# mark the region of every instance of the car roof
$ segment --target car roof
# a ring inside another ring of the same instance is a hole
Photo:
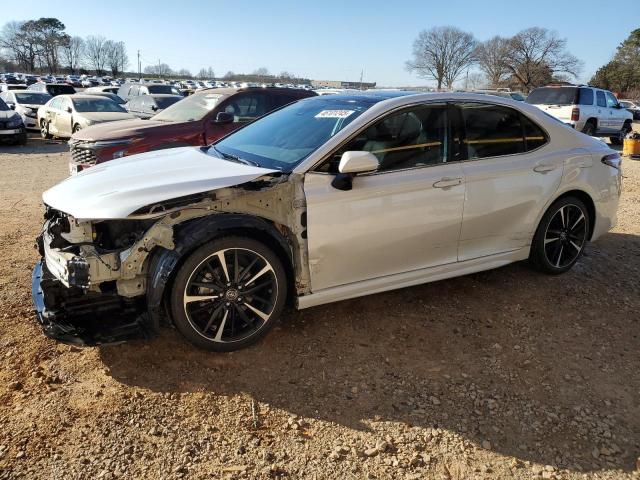
[[[178,97],[179,98],[185,98],[180,95],[174,94],[156,94],[152,93],[152,94],[143,95],[140,97],[144,97],[159,98],[163,98],[167,97],[172,98]]]
[[[225,87],[223,88],[208,88],[199,90],[194,93],[194,95],[217,93],[226,96],[230,96],[237,93],[250,91],[276,93],[296,93],[303,97],[315,96],[316,94],[307,90],[276,87]]]

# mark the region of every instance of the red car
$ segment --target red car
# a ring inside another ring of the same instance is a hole
[[[203,90],[183,99],[162,111],[148,120],[128,120],[111,122],[86,128],[75,133],[69,142],[71,149],[70,173],[74,174],[95,164],[126,156],[150,151],[183,146],[200,146],[207,145],[245,124],[271,111],[298,100],[316,95],[314,92],[284,88],[221,88]]]

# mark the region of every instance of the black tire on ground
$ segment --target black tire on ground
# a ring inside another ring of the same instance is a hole
[[[573,266],[583,253],[590,231],[590,220],[588,210],[585,205],[580,199],[571,196],[562,198],[552,204],[542,218],[534,236],[531,247],[529,262],[533,268],[544,273],[555,275],[566,272]]]
[[[44,119],[40,121],[40,129],[41,137],[44,139],[50,139],[53,137],[52,136],[49,132],[49,124]]]
[[[15,144],[23,146],[27,144],[27,134],[26,132],[22,132],[18,137]]]
[[[231,236],[214,239],[198,248],[188,256],[179,269],[171,288],[170,297],[171,314],[176,328],[189,341],[197,347],[218,352],[233,351],[253,344],[266,335],[273,327],[281,313],[287,296],[287,280],[285,270],[278,255],[262,243],[249,238]],[[209,299],[201,300],[194,299],[208,295]]]
[[[611,144],[616,145],[622,145],[624,140],[624,139],[629,132],[632,131],[632,127],[631,122],[625,122],[625,123],[619,135],[620,136],[610,137],[610,140]]]
[[[595,134],[596,130],[595,124],[591,121],[587,121],[581,132],[587,135],[592,136]]]

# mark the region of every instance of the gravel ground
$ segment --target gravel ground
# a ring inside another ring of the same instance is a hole
[[[617,228],[592,245],[572,271],[558,278],[540,275],[519,264],[483,273],[287,314],[266,340],[249,349],[229,354],[212,354],[194,349],[168,328],[152,341],[89,349],[64,346],[44,338],[33,319],[30,295],[30,270],[38,256],[32,245],[42,223],[41,192],[66,176],[67,145],[32,139],[27,147],[0,147],[0,359],[0,479],[160,478],[463,479],[597,478],[602,479],[640,478],[640,353],[639,349],[640,271],[640,161],[624,160],[624,189]]]

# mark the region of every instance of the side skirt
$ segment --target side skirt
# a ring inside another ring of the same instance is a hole
[[[303,309],[324,304],[421,284],[427,283],[501,267],[511,263],[527,259],[531,248],[528,246],[517,250],[500,254],[454,263],[386,276],[320,290],[308,295],[297,297],[297,309]]]

